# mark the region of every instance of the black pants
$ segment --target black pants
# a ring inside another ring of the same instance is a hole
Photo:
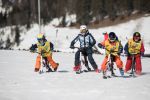
[[[75,66],[78,66],[80,63],[80,52],[82,52],[82,54],[88,57],[88,59],[94,70],[97,69],[97,64],[95,62],[93,58],[92,53],[87,53],[87,51],[82,51],[78,50],[75,55]]]

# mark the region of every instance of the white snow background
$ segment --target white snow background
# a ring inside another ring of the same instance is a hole
[[[102,78],[102,73],[89,72],[80,74],[75,74],[72,69],[73,68],[74,58],[74,53],[63,53],[61,52],[57,53],[53,53],[53,57],[56,61],[60,63],[58,70],[58,72],[46,73],[41,74],[37,73],[34,72],[34,68],[35,60],[37,54],[33,54],[29,52],[25,51],[9,51],[1,50],[0,53],[0,100],[84,100],[139,100],[149,100],[150,98],[150,94],[149,96],[150,90],[150,58],[142,58],[143,71],[142,75],[135,78],[123,78],[119,77],[106,79],[106,80]],[[101,55],[94,54],[94,58],[99,67],[104,57],[105,56]],[[125,65],[126,58],[127,57],[121,57]],[[115,70],[116,75],[120,75],[117,68],[117,70]]]
[[[53,53],[54,60],[60,64],[58,70],[58,72],[50,73],[39,74],[34,72],[34,66],[37,54],[34,54],[27,51],[11,50],[0,50],[0,100],[84,100],[143,100],[149,100],[150,98],[150,58],[145,58],[147,57],[142,58],[142,66],[143,68],[142,75],[135,78],[124,78],[118,77],[105,80],[102,77],[102,73],[98,73],[92,72],[79,74],[79,75],[75,74],[72,69],[74,65],[74,53],[69,53],[72,49],[69,49],[70,43],[77,35],[79,33],[79,29],[71,28],[55,28],[50,24],[43,27],[42,31],[46,34],[47,39],[52,41],[55,45],[55,49],[63,51],[65,52],[57,52]],[[143,40],[144,38],[144,43],[146,51],[145,53],[150,54],[150,38],[149,34],[150,30],[149,25],[150,21],[150,17],[145,16],[139,19],[130,21],[126,23],[108,27],[95,29],[88,29],[96,39],[97,43],[103,40],[102,32],[106,31],[109,32],[114,31],[118,36],[122,42],[123,46],[127,42],[127,38],[132,37],[133,32],[138,31],[141,33]],[[38,25],[34,25],[32,29],[31,29],[25,34],[21,35],[21,39],[23,39],[19,47],[14,47],[15,50],[19,48],[24,49],[28,49],[31,45],[31,44],[36,42],[36,37],[39,32]],[[104,55],[93,54],[94,58],[100,69],[101,64],[104,57]],[[126,57],[121,57],[125,65],[126,61]],[[119,75],[118,69],[114,72]],[[56,30],[58,30],[57,36],[56,34]],[[103,52],[103,50],[99,49],[100,50]]]

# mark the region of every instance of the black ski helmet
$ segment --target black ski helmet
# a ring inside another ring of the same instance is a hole
[[[141,36],[139,32],[135,32],[133,35],[133,37],[140,37],[141,39]]]
[[[113,42],[114,41],[116,40],[116,34],[114,32],[110,32],[109,35],[109,40]]]

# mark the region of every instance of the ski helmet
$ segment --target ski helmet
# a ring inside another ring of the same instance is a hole
[[[112,43],[113,42],[116,40],[116,34],[114,32],[110,32],[109,35],[109,39]]]
[[[81,35],[82,33],[84,35],[87,31],[87,26],[86,25],[81,25],[80,28]]]
[[[43,45],[44,45],[45,38],[44,34],[41,33],[37,35],[37,39],[40,44]]]
[[[136,41],[136,42],[141,40],[141,36],[139,32],[135,32],[133,35],[133,40]]]

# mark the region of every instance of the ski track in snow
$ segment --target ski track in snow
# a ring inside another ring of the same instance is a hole
[[[0,50],[0,100],[84,100],[121,100],[149,100],[150,98],[150,66],[149,68],[150,62],[150,58],[142,58],[143,72],[144,73],[140,76],[135,78],[123,78],[119,77],[107,79],[106,80],[102,78],[102,73],[88,72],[90,73],[75,74],[72,69],[73,68],[74,60],[74,53],[53,53],[53,57],[56,62],[59,62],[60,65],[58,69],[58,72],[50,73],[39,74],[34,72],[34,67],[35,61],[37,54],[35,54],[25,51],[8,51]],[[99,67],[104,57],[104,55],[93,54],[94,58]],[[126,57],[121,57],[125,66],[125,63]],[[118,71],[119,70],[115,70],[116,74],[120,75]]]

